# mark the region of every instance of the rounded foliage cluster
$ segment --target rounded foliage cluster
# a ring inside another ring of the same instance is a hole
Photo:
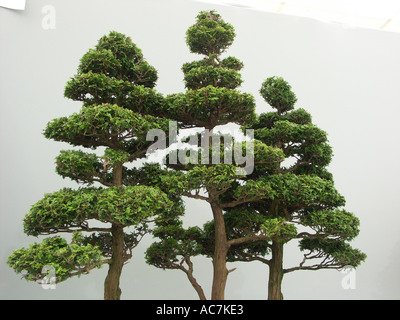
[[[261,87],[260,92],[262,96],[268,104],[270,104],[273,108],[277,109],[279,114],[289,111],[293,109],[297,99],[296,95],[292,92],[291,87],[282,77],[270,77],[263,82]]]
[[[154,90],[158,76],[155,68],[145,61],[141,50],[134,44],[130,38],[118,32],[113,31],[100,39],[94,49],[90,49],[81,59],[77,74],[70,79],[66,85],[64,93],[65,97],[69,98],[76,101],[83,101],[86,105],[113,104],[144,114],[156,114],[160,109],[163,99],[162,95],[158,93]]]
[[[104,74],[109,77],[115,79],[124,80],[136,85],[143,85],[146,87],[154,87],[157,77],[157,73],[154,67],[151,66],[144,60],[142,52],[132,41],[131,38],[117,32],[113,31],[102,37],[94,49],[90,49],[82,58],[78,70],[78,74],[93,73],[100,74]]]
[[[32,206],[29,212],[25,217],[24,222],[24,230],[26,234],[36,236],[43,234],[48,234],[65,231],[82,230],[86,230],[87,226],[87,221],[93,219],[106,223],[112,223],[124,226],[139,225],[148,218],[158,214],[168,215],[173,208],[173,204],[166,195],[157,188],[142,186],[130,186],[124,187],[96,188],[92,187],[75,190],[66,188],[50,194],[46,194],[42,199]]]
[[[37,243],[31,244],[29,248],[22,248],[14,251],[7,261],[8,265],[13,268],[15,272],[23,274],[26,280],[37,281],[42,280],[49,275],[47,272],[53,270],[56,282],[61,282],[75,275],[85,274],[89,273],[91,269],[102,266],[102,253],[97,247],[90,244],[84,245],[73,244],[68,244],[66,240],[58,236],[44,239],[42,243]]]
[[[214,11],[201,11],[197,17],[196,23],[187,30],[187,37],[186,41],[191,51],[192,52],[206,55],[215,54],[220,54],[232,44],[235,36],[235,32],[232,25],[223,21],[220,15]]]

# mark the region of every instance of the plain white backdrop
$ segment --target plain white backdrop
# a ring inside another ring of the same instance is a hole
[[[25,11],[16,11],[0,8],[0,146],[1,150],[0,183],[0,299],[102,299],[106,266],[80,278],[74,278],[57,285],[56,290],[44,290],[40,285],[23,281],[5,263],[13,250],[41,240],[23,234],[22,220],[30,207],[46,193],[65,187],[77,188],[77,184],[55,174],[54,160],[61,150],[71,148],[67,144],[46,140],[41,134],[47,123],[54,118],[69,115],[80,110],[81,104],[64,98],[63,91],[66,83],[76,72],[80,59],[86,51],[94,46],[99,38],[113,30],[126,34],[141,48],[147,61],[158,70],[159,78],[156,89],[163,94],[184,92],[182,64],[202,57],[190,53],[185,43],[185,33],[200,10],[216,9],[226,21],[234,25],[237,35],[234,43],[226,54],[237,57],[244,62],[242,90],[256,96],[258,113],[272,110],[258,94],[262,81],[271,76],[282,76],[290,83],[298,98],[297,107],[303,107],[312,114],[314,123],[327,132],[334,154],[330,168],[338,190],[347,200],[346,208],[361,219],[361,233],[352,244],[367,254],[368,258],[355,272],[356,288],[346,290],[341,286],[345,274],[335,271],[300,271],[288,274],[283,281],[284,299],[400,299],[400,277],[398,272],[400,260],[399,143],[400,89],[400,34],[351,28],[338,24],[321,22],[309,19],[254,11],[243,8],[211,5],[189,0],[139,0],[89,1],[36,0],[27,2]],[[124,268],[121,283],[122,299],[198,299],[196,294],[181,271],[163,271],[145,264],[144,251],[153,239],[147,237],[135,251],[133,259]],[[226,293],[226,299],[266,299],[268,270],[265,265],[256,262],[231,264],[238,269],[229,275]],[[185,225],[201,224],[213,217],[208,205],[196,200],[187,200]],[[212,275],[211,261],[199,257],[195,262],[195,275],[209,297]],[[294,266],[301,261],[301,254],[294,243],[286,247],[284,267]],[[55,24],[50,24],[46,13],[55,12]]]

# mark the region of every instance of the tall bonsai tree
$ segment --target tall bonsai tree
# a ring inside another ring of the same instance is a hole
[[[196,23],[187,30],[187,44],[192,52],[206,56],[201,60],[184,64],[182,69],[187,90],[185,93],[171,94],[166,97],[166,111],[185,128],[201,127],[205,129],[199,150],[186,157],[180,157],[179,163],[171,161],[172,155],[167,160],[167,165],[174,170],[163,174],[163,188],[169,193],[174,193],[208,202],[212,210],[214,239],[210,255],[213,262],[212,299],[220,300],[224,299],[226,282],[229,271],[226,266],[228,250],[233,243],[227,236],[224,218],[224,210],[265,196],[265,184],[256,182],[242,186],[241,182],[245,181],[244,167],[254,164],[240,161],[236,158],[224,159],[225,164],[219,160],[229,151],[234,154],[234,149],[240,144],[241,155],[243,146],[246,153],[251,154],[251,161],[272,169],[285,158],[279,148],[267,146],[260,142],[249,144],[234,140],[227,144],[214,129],[218,126],[234,123],[242,126],[255,118],[255,103],[252,95],[240,92],[236,89],[242,82],[239,70],[244,66],[237,58],[229,57],[222,59],[221,55],[232,43],[235,36],[234,28],[223,20],[215,11],[201,11],[197,17]],[[154,232],[162,240],[153,244],[147,252],[147,262],[157,267],[172,269],[179,269],[185,272],[202,300],[206,297],[193,275],[193,266],[190,257],[202,253],[202,247],[196,239],[203,233],[199,228],[184,229],[178,220],[172,227],[163,225]]]
[[[123,266],[132,256],[132,251],[148,230],[148,222],[160,215],[167,217],[179,211],[180,203],[173,200],[157,188],[143,185],[143,171],[126,166],[131,162],[144,157],[151,143],[146,138],[148,131],[157,128],[168,132],[168,120],[148,114],[152,113],[156,115],[163,102],[163,97],[153,89],[157,76],[155,69],[146,62],[140,49],[125,35],[115,32],[101,38],[95,48],[88,51],[81,60],[77,74],[66,84],[65,97],[84,102],[81,111],[49,122],[43,134],[47,138],[77,146],[100,150],[97,154],[74,150],[61,151],[56,160],[56,172],[63,177],[67,177],[85,186],[75,190],[68,188],[49,194],[33,206],[24,219],[24,233],[35,236],[64,233],[74,233],[71,244],[59,236],[47,238],[40,244],[33,244],[30,248],[17,250],[8,259],[9,265],[19,273],[24,272],[27,280],[40,280],[46,276],[46,272],[42,273],[43,267],[50,266],[54,270],[57,282],[73,276],[87,273],[94,268],[108,263],[109,269],[104,286],[104,299],[119,300],[121,293],[119,281]],[[94,187],[94,182],[101,186]]]

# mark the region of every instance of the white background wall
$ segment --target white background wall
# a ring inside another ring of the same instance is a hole
[[[81,104],[63,98],[65,82],[75,74],[80,58],[103,35],[113,30],[129,35],[142,50],[147,61],[158,69],[159,79],[156,89],[164,94],[184,91],[182,64],[201,57],[190,53],[185,43],[185,33],[200,10],[217,9],[225,21],[234,25],[238,37],[227,53],[244,61],[242,91],[251,93],[257,98],[259,114],[271,109],[260,97],[258,91],[264,79],[274,75],[282,76],[290,83],[298,98],[297,107],[303,107],[312,114],[314,123],[327,132],[335,154],[330,168],[337,188],[347,199],[346,208],[361,219],[361,234],[352,244],[366,253],[369,258],[356,270],[356,289],[344,290],[341,285],[344,274],[331,270],[313,272],[303,271],[288,274],[284,279],[283,294],[286,299],[400,299],[400,277],[398,272],[400,259],[399,149],[400,81],[400,34],[348,28],[338,24],[328,24],[304,18],[258,12],[236,7],[222,7],[185,0],[139,0],[89,1],[36,0],[27,2],[26,11],[14,11],[0,8],[0,211],[0,299],[102,299],[106,267],[79,278],[74,278],[57,285],[57,290],[43,290],[40,285],[23,281],[5,263],[13,250],[41,240],[24,235],[21,221],[32,205],[46,193],[65,187],[76,188],[76,184],[55,174],[54,160],[61,149],[69,149],[69,145],[45,139],[41,133],[47,122],[56,117],[67,116],[80,110]],[[121,286],[123,299],[198,299],[182,271],[161,271],[145,264],[143,252],[152,241],[148,236],[135,251],[135,257],[124,267]],[[267,292],[267,267],[259,263],[235,263],[238,269],[229,276],[226,294],[227,299],[265,299]],[[205,203],[188,199],[186,224],[191,225],[212,219],[211,211]],[[211,261],[199,258],[195,260],[195,275],[209,296],[212,274]],[[42,7],[52,5],[56,10],[56,30],[42,29]],[[297,264],[302,258],[294,244],[286,249],[285,268]]]

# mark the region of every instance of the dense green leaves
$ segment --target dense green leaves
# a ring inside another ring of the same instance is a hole
[[[239,86],[242,82],[240,73],[236,70],[220,67],[207,66],[209,67],[199,67],[190,69],[190,71],[186,72],[184,77],[185,83],[186,88],[191,89],[195,89],[204,87],[209,85],[213,85],[215,87],[224,87],[230,89],[234,89]]]
[[[81,151],[73,150],[61,151],[60,155],[56,158],[56,172],[63,177],[67,177],[77,182],[91,184],[95,182],[99,182],[106,186],[113,186],[113,174],[115,167],[130,161],[132,156],[123,150],[117,150],[106,148],[102,157],[95,154],[86,153]],[[134,178],[137,183],[143,184],[145,182],[138,176],[142,174],[143,168],[139,171],[134,169],[128,169],[123,166],[122,173],[122,185],[134,185],[128,180]]]
[[[306,207],[327,208],[344,205],[345,199],[337,191],[334,187],[332,181],[327,181],[316,176],[285,174],[275,174],[268,176],[262,177],[258,179],[246,181],[246,184],[236,190],[234,194],[236,198],[251,197],[259,198],[261,196],[266,199],[275,200],[280,200],[282,206],[294,207],[298,209]]]
[[[126,226],[131,225],[136,225],[148,218],[154,216],[161,214],[168,215],[173,208],[173,204],[163,192],[155,188],[144,186],[135,186],[131,187],[116,187],[105,189],[99,198],[96,209],[100,220],[105,221],[109,221]]]
[[[222,20],[221,16],[214,11],[203,11],[198,14],[196,23],[187,29],[186,36],[187,34],[186,42],[192,52],[206,55],[215,54],[220,54],[232,44],[235,36],[234,29],[232,25]]]
[[[130,158],[130,154],[122,150],[116,150],[108,148],[107,148],[104,153],[103,160],[104,158],[105,163],[110,165],[113,166],[117,164],[122,163],[128,162]]]
[[[134,86],[128,82],[123,80],[111,78],[104,74],[95,74],[90,72],[77,76],[69,81],[65,89],[65,95],[68,97],[73,96],[75,100],[84,102],[86,105],[107,104],[116,104],[139,113],[156,115],[161,111],[163,100],[163,96],[155,90],[142,85]]]
[[[327,133],[311,123],[311,116],[303,109],[297,109],[281,115],[275,112],[263,113],[251,124],[247,125],[245,129],[254,127],[254,137],[269,145],[279,146],[283,151],[286,157],[296,160],[284,168],[289,172],[300,174],[306,174],[317,175],[324,179],[332,180],[332,176],[325,168],[330,162],[332,158],[332,149],[328,143]]]
[[[262,224],[262,228],[267,238],[272,239],[277,239],[280,241],[285,242],[291,239],[296,237],[297,233],[297,229],[293,224],[287,223],[287,221],[281,217],[276,218],[272,218],[268,219]]]
[[[299,108],[294,110],[293,110],[282,115],[278,114],[278,112],[269,112],[258,115],[252,123],[247,124],[244,128],[251,128],[255,130],[260,129],[272,129],[277,121],[288,121],[294,124],[303,125],[312,124],[312,117],[305,109]]]
[[[161,111],[163,102],[163,96],[159,93],[152,89],[155,85],[157,78],[157,73],[154,67],[144,60],[141,50],[132,42],[130,38],[118,32],[113,31],[108,35],[102,37],[94,49],[90,49],[82,58],[78,68],[78,72],[66,85],[64,95],[72,100],[81,101],[88,105],[111,104],[116,104],[121,107],[127,108],[142,114],[151,114],[157,117]]]
[[[78,67],[78,74],[82,75],[86,73],[103,74],[109,77],[120,78],[118,75],[121,73],[121,62],[116,58],[111,50],[100,50],[90,49],[81,59],[80,63]]]
[[[206,68],[212,66],[217,68],[219,67],[232,70],[240,71],[244,66],[243,62],[235,57],[230,56],[221,60],[216,54],[213,54],[200,60],[189,62],[184,63],[182,67],[182,71],[186,74],[190,72],[192,69],[201,68]]]
[[[144,186],[134,186],[130,187],[111,187],[106,189],[100,188],[84,188],[76,190],[65,188],[57,192],[45,195],[43,199],[33,205],[29,213],[25,216],[24,223],[24,230],[26,234],[36,236],[40,234],[45,234],[65,231],[66,232],[71,232],[76,230],[91,231],[86,220],[95,219],[105,223],[114,223],[123,226],[138,225],[154,215],[161,214],[168,215],[173,208],[173,204],[163,192],[155,188]]]
[[[41,234],[52,233],[73,228],[79,227],[88,219],[96,218],[97,214],[93,209],[96,201],[96,192],[99,190],[95,188],[90,188],[79,190],[74,190],[65,188],[52,194],[46,194],[42,199],[32,206],[29,212],[25,217],[24,222],[24,232],[29,235],[37,236]]]
[[[228,57],[224,59],[220,59],[219,55],[232,43],[235,36],[233,27],[221,19],[220,15],[213,11],[202,11],[197,17],[196,23],[187,30],[187,42],[192,52],[207,55],[202,60],[186,63],[182,67],[186,89],[190,89],[186,93],[167,95],[166,100],[166,114],[177,120],[185,127],[204,127],[211,130],[216,126],[231,123],[245,124],[255,119],[255,98],[249,94],[240,92],[234,89],[241,85],[242,81],[239,71],[243,66],[242,62],[234,57]]]
[[[320,234],[324,234],[328,236],[332,236],[345,240],[351,240],[356,237],[359,233],[359,227],[360,223],[358,218],[351,213],[345,210],[337,209],[331,210],[319,210],[310,212],[300,215],[300,223],[313,229],[316,233]]]
[[[260,92],[262,96],[270,106],[278,110],[278,113],[281,114],[293,109],[297,99],[296,95],[291,91],[291,87],[283,78],[279,77],[270,77],[263,82]]]
[[[347,243],[343,241],[339,241],[330,239],[302,239],[299,246],[302,251],[307,251],[311,252],[306,257],[324,258],[324,261],[328,261],[328,263],[316,266],[316,269],[322,267],[327,267],[342,268],[347,266],[358,267],[366,259],[366,255],[359,250],[353,248]]]
[[[78,74],[71,80],[78,79],[85,74],[101,74],[110,79],[121,80],[133,85],[143,85],[150,88],[154,87],[157,77],[157,73],[154,67],[151,66],[144,60],[142,52],[132,41],[130,38],[118,32],[112,31],[107,35],[102,37],[94,49],[90,49],[82,58],[78,70]],[[72,99],[76,98],[71,91],[66,90],[66,96]],[[70,83],[66,86],[69,87]],[[115,88],[118,89],[117,85]]]
[[[97,74],[90,71],[87,73],[77,76],[69,81],[65,89],[65,97],[73,97],[73,100],[88,102],[90,104],[111,103],[115,103],[120,96],[123,97],[127,95],[130,90],[129,83],[123,80],[109,78],[106,74]]]
[[[253,151],[254,164],[257,165],[262,166],[264,170],[271,170],[279,168],[281,162],[285,160],[285,155],[282,149],[274,147],[270,145],[265,144],[258,140],[252,140],[254,150]],[[246,150],[246,152],[249,152],[248,148],[243,147],[243,150]],[[243,142],[242,145],[245,146],[248,142]],[[248,155],[251,156],[251,154]]]
[[[168,112],[172,117],[187,126],[197,126],[211,129],[218,125],[226,124],[231,122],[235,122],[239,124],[243,124],[254,118],[255,102],[253,95],[222,87],[209,86],[196,90],[188,90],[187,93],[171,94],[166,97]]]
[[[97,155],[93,154],[88,154],[81,151],[71,150],[65,151],[64,149],[56,159],[56,172],[60,175],[64,177],[68,177],[78,182],[89,182],[91,183],[95,181],[95,177],[101,176],[103,167]]]
[[[143,59],[143,55],[140,49],[132,42],[131,38],[124,35],[115,31],[110,31],[109,35],[105,35],[99,39],[98,43],[96,46],[96,50],[109,50],[120,60],[127,65],[140,63]]]
[[[60,237],[45,238],[42,243],[37,243],[31,244],[29,248],[24,248],[16,250],[10,255],[7,262],[9,266],[13,268],[15,272],[20,273],[28,280],[37,281],[50,276],[47,271],[54,271],[55,282],[61,282],[73,276],[89,273],[92,269],[101,267],[102,263],[102,253],[97,247],[90,244],[84,245],[79,245],[74,243],[68,244],[66,240]]]
[[[303,125],[299,125],[286,120],[281,121],[276,121],[271,129],[266,128],[258,129],[255,134],[256,137],[265,143],[269,145],[275,145],[279,142],[281,144],[288,143],[295,144],[293,143],[314,144],[318,144],[327,141],[326,133],[314,125],[310,124]]]
[[[159,128],[168,132],[169,124],[169,120],[156,118],[148,115],[143,116],[116,105],[104,104],[103,105],[89,106],[83,108],[79,113],[75,113],[69,117],[64,117],[55,119],[48,124],[44,132],[45,137],[53,140],[67,142],[73,145],[78,145],[94,148],[100,146],[104,146],[118,150],[120,149],[131,154],[141,151],[141,155],[145,154],[147,148],[152,144],[146,140],[146,136],[149,130]]]
[[[202,232],[200,228],[196,227],[185,229],[180,226],[168,226],[156,230],[155,234],[162,237],[163,240],[159,242],[155,242],[146,250],[146,261],[147,263],[162,269],[180,269],[180,262],[183,258],[196,256],[202,253],[203,248],[199,240],[202,236]]]

